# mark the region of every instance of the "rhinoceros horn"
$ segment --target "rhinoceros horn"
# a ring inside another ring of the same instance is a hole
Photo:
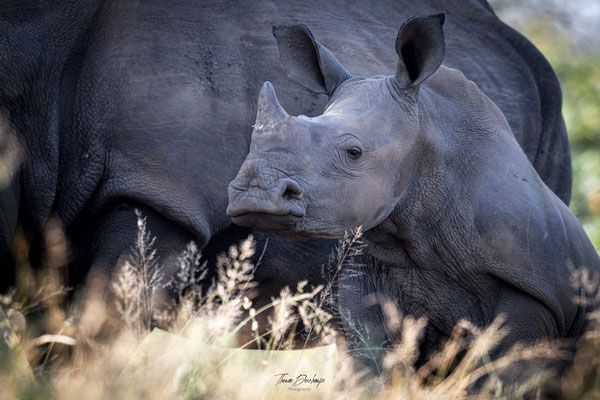
[[[269,81],[266,81],[261,88],[259,96],[258,105],[257,116],[255,124],[255,129],[260,131],[267,127],[276,125],[286,119],[289,116],[279,103],[272,85]]]

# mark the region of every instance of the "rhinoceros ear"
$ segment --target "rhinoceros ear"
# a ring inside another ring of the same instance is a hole
[[[305,25],[294,25],[292,26],[279,26],[273,27],[273,34],[277,40],[282,68],[289,77],[314,93],[332,95],[340,83],[351,77],[350,73],[344,68],[327,48],[315,40],[310,30]]]
[[[400,89],[406,89],[417,86],[437,70],[441,64],[445,53],[445,47],[442,26],[445,19],[444,12],[436,15],[425,17],[414,17],[405,22],[400,29],[396,41],[396,51],[399,58],[395,75],[396,81]]]

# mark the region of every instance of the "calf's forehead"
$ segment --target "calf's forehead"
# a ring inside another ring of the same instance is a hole
[[[351,110],[355,112],[367,112],[378,105],[391,103],[393,100],[388,87],[388,79],[383,77],[375,78],[354,78],[345,82],[337,89],[324,113],[333,113]]]
[[[340,125],[356,126],[362,128],[366,126],[379,129],[389,128],[407,119],[412,112],[413,103],[403,96],[393,96],[390,89],[390,77],[382,78],[363,79],[347,83],[341,86],[332,99],[322,116],[322,120],[331,120]]]

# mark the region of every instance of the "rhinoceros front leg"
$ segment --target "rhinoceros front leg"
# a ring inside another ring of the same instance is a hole
[[[530,346],[547,346],[542,344],[546,340],[555,340],[554,345],[563,337],[554,317],[548,308],[536,299],[512,288],[504,288],[496,300],[495,314],[504,320],[503,326],[508,329],[508,333],[500,343],[490,351],[489,360],[492,361],[504,356],[508,356],[515,345]],[[560,380],[546,380],[550,377],[560,376],[561,371],[567,366],[565,359],[537,357],[537,358],[519,360],[509,365],[507,369],[499,370],[494,374],[502,381],[508,392],[516,391],[512,395],[517,395],[517,391],[523,389],[522,385],[527,382],[533,383],[532,389],[527,392],[527,396],[533,396],[532,390],[542,390],[542,398],[554,398],[552,394]],[[475,389],[479,388],[484,382],[481,380],[475,384]],[[544,372],[554,374],[549,376],[543,376]],[[537,378],[545,380],[536,383]],[[483,378],[489,379],[490,375]]]
[[[152,269],[159,265],[162,277],[155,287],[153,305],[158,309],[166,307],[173,302],[165,284],[177,274],[177,260],[188,244],[195,239],[192,235],[148,207],[125,203],[114,206],[105,214],[95,230],[87,251],[76,262],[76,268],[89,269],[85,279],[84,296],[84,307],[80,323],[80,327],[85,335],[96,337],[113,332],[123,324],[122,317],[116,307],[118,299],[115,293],[114,284],[122,267],[139,256],[139,220],[135,212],[136,208],[144,219],[147,237],[153,244],[145,249],[145,260]]]
[[[390,344],[390,340],[386,323],[386,317],[382,309],[382,302],[386,302],[381,291],[373,285],[373,278],[369,275],[372,271],[359,263],[350,265],[343,269],[337,285],[337,305],[342,328],[347,347],[354,362],[356,370],[366,374],[364,378],[368,379],[381,375],[383,358]]]

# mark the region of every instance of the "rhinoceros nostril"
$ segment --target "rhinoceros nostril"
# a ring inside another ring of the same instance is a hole
[[[290,179],[286,179],[282,186],[283,190],[282,197],[287,200],[296,199],[302,199],[302,190],[298,183]]]

